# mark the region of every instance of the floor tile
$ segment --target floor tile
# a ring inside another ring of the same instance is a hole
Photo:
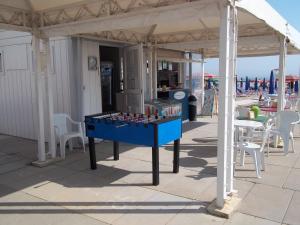
[[[283,186],[289,173],[291,169],[291,168],[280,166],[270,165],[266,165],[266,170],[262,172],[262,178],[257,178],[256,175],[255,169],[253,164],[245,164],[245,167],[236,166],[235,178],[242,179],[256,183],[258,183],[275,186],[279,187]]]
[[[224,225],[281,225],[281,223],[278,223],[273,221],[260,218],[249,215],[247,215],[242,213],[236,212],[231,219],[227,221]]]
[[[153,196],[147,199],[143,202],[141,206],[139,206],[135,209],[127,213],[112,223],[118,225],[141,225],[139,224],[148,225],[162,225],[166,224],[169,220],[182,210],[186,205],[191,204],[191,200],[172,195],[167,194],[158,192]]]
[[[297,160],[298,156],[298,154],[292,153],[287,154],[289,155],[285,155],[281,152],[283,151],[277,152],[276,150],[276,153],[272,153],[267,157],[265,157],[265,162],[268,166],[268,164],[273,165],[284,166],[289,167],[293,167],[295,164]]]
[[[29,165],[21,169],[19,169],[13,172],[4,174],[5,175],[0,175],[0,183],[2,183],[12,187],[19,190],[23,190],[27,188],[34,188],[52,181],[54,181],[58,179],[62,179],[69,176],[73,175],[75,172],[72,170],[65,168],[60,167],[53,165],[46,167],[42,168],[34,167]]]
[[[265,185],[261,184],[256,184],[249,193],[246,197],[241,204],[239,211],[243,213],[274,221],[278,222],[282,221],[285,213],[291,200],[293,193],[293,191]]]
[[[285,181],[284,187],[290,189],[300,191],[300,169],[292,169],[290,173],[287,178],[286,183]]]
[[[77,174],[68,178],[54,182],[52,182],[37,188],[26,189],[25,192],[38,197],[55,203],[59,205],[105,222],[110,223],[121,216],[129,210],[136,208],[137,206],[136,202],[143,201],[156,193],[153,190],[135,186],[132,186],[112,180],[108,180],[94,175],[83,173],[77,173]]]
[[[238,191],[238,197],[244,199],[253,187],[255,185],[251,182],[235,179],[234,182],[234,184],[233,188]]]
[[[296,168],[300,169],[300,158],[299,156],[294,166],[294,168]]]
[[[76,218],[79,221],[88,222],[84,224],[99,225],[104,225],[104,223],[96,223],[91,219],[87,218],[83,218],[79,215],[74,215],[72,211],[65,209],[67,208],[60,207],[54,204],[40,199],[24,193],[19,191],[11,192],[11,193],[1,197],[0,200],[0,225],[13,225],[17,224],[28,225],[38,225],[42,224],[47,225],[63,224],[67,224]]]
[[[205,205],[201,205],[201,203],[199,204],[191,205],[187,206],[182,210],[166,224],[171,225],[184,225],[182,224],[195,225],[203,224],[208,225],[219,225],[223,224],[226,220],[222,218],[213,216],[214,215],[209,215],[206,210]]]
[[[293,196],[292,200],[287,211],[284,219],[284,223],[292,225],[299,225],[300,223],[300,192],[295,192]]]

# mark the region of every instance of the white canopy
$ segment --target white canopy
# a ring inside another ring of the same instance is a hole
[[[223,0],[125,0],[53,0],[49,1],[39,0],[2,0],[0,6],[0,28],[30,31],[34,28],[40,29],[45,36],[62,36],[69,35],[90,37],[105,40],[127,43],[154,43],[162,48],[203,53],[207,57],[217,57],[219,46],[220,8],[223,4],[230,2],[238,7],[238,56],[279,55],[279,36],[287,36],[289,40],[288,53],[293,54],[299,53],[300,45],[300,34],[291,26],[264,0],[241,0],[237,1]]]

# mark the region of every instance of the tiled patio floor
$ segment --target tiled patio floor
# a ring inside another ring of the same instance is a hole
[[[296,152],[284,157],[280,149],[272,149],[270,156],[266,159],[267,167],[262,179],[255,178],[254,166],[248,156],[244,169],[237,165],[235,186],[243,200],[238,210],[230,220],[223,219],[209,215],[204,208],[216,197],[216,163],[217,123],[216,118],[203,118],[198,122],[185,125],[187,129],[181,142],[181,166],[179,174],[172,174],[172,146],[167,146],[160,151],[160,186],[151,186],[152,179],[151,168],[151,152],[149,148],[121,144],[120,161],[112,161],[112,145],[109,141],[97,144],[98,171],[90,171],[88,153],[83,153],[79,150],[69,153],[66,160],[44,168],[37,168],[29,165],[36,157],[36,142],[0,135],[0,225],[20,224],[25,225],[50,225],[70,224],[101,225],[105,224],[128,225],[166,224],[170,225],[217,224],[247,225],[258,224],[264,225],[287,224],[295,225],[300,223],[300,139],[296,139]]]

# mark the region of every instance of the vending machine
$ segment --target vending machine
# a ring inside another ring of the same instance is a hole
[[[101,76],[102,97],[102,111],[105,112],[111,111],[113,108],[112,96],[113,84],[113,63],[111,62],[101,62],[100,66]]]

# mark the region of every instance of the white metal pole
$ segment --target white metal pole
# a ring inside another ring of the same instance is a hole
[[[149,47],[148,50],[147,54],[148,56],[148,61],[149,77],[148,81],[149,83],[149,87],[145,87],[150,89],[150,95],[149,97],[151,101],[153,98],[153,91],[154,93],[153,88],[153,47]]]
[[[157,48],[155,47],[153,47],[153,51],[152,54],[153,52],[152,61],[153,61],[152,66],[152,74],[153,72],[152,76],[153,84],[152,83],[153,89],[153,98],[156,99],[157,99]]]
[[[285,72],[286,50],[287,52],[286,45],[286,37],[281,37],[280,40],[280,47],[279,66],[279,74],[278,93],[278,101],[277,110],[278,112],[284,110],[285,92]]]
[[[228,140],[228,104],[228,80],[230,75],[229,72],[229,59],[230,53],[229,49],[230,37],[230,6],[226,5],[221,10],[220,36],[219,41],[220,41],[219,50],[219,81],[220,79],[219,88],[219,103],[218,130],[217,163],[217,200],[216,202],[217,206],[222,208],[224,206],[224,202],[227,196],[226,191],[227,154]]]
[[[201,63],[201,70],[200,85],[201,94],[200,99],[201,97],[200,102],[200,103],[201,109],[204,103],[205,91],[205,89],[204,91],[205,87],[205,79],[204,81],[205,77],[205,60],[203,52],[202,51],[201,58],[202,58]]]
[[[193,94],[192,78],[192,71],[193,73],[192,68],[192,53],[189,53],[189,58],[191,61],[189,63],[189,85],[190,93]]]
[[[231,19],[230,20],[230,27],[229,31],[230,41],[229,45],[230,57],[228,85],[228,126],[227,131],[228,131],[227,163],[227,170],[226,174],[227,178],[226,185],[226,190],[227,194],[234,192],[233,187],[234,161],[233,162],[234,151],[234,123],[235,117],[234,119],[235,105],[235,80],[236,68],[237,46],[237,11],[235,7],[231,7],[230,14]]]
[[[43,89],[42,85],[43,85],[42,71],[40,49],[40,38],[38,37],[34,34],[32,38],[33,57],[34,73],[35,76],[36,98],[37,109],[38,121],[37,137],[38,143],[38,160],[42,162],[46,160],[45,145],[44,121],[44,116],[43,95]]]
[[[53,86],[51,72],[51,57],[50,44],[49,39],[43,39],[44,49],[45,47],[45,53],[47,61],[47,80],[46,78],[47,86],[47,94],[46,92],[47,97],[48,109],[49,129],[49,150],[51,154],[51,157],[54,158],[56,157],[56,147],[55,138],[54,119],[53,120],[54,113],[53,94]]]

